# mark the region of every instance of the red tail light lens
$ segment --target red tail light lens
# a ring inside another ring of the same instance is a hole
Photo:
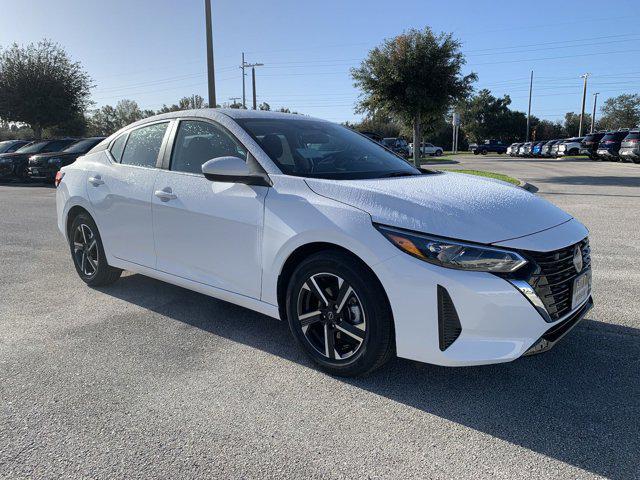
[[[58,171],[55,176],[54,183],[55,186],[58,187],[62,180],[65,174],[63,172],[59,171]]]
[[[631,143],[636,143],[640,142],[640,139],[635,138],[633,139],[626,140],[626,142]]]

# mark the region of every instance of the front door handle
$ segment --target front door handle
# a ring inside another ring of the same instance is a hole
[[[170,187],[164,187],[166,188],[159,190],[154,191],[154,195],[164,202],[178,198],[177,197],[177,195],[175,195]]]
[[[105,182],[101,179],[100,175],[95,175],[97,176],[92,176],[88,178],[89,183],[96,187],[104,184]]]

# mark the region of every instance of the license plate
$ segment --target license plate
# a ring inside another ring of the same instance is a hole
[[[36,175],[39,174],[39,170],[38,169],[32,168],[31,170],[32,174]]]
[[[574,309],[584,302],[588,297],[590,293],[591,287],[591,269],[579,276],[574,280],[572,292],[572,310]]]

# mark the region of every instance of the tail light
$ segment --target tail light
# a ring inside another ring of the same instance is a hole
[[[640,141],[640,139],[634,138],[635,139],[630,139],[624,141],[627,143],[639,143]]]
[[[55,176],[54,183],[55,186],[58,187],[62,180],[65,174],[64,172],[60,171],[58,171]]]

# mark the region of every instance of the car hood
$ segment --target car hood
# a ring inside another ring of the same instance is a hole
[[[59,152],[52,152],[36,154],[33,154],[30,158],[42,159],[47,158],[64,158],[75,155],[79,156],[82,154],[70,153],[66,153],[61,151]]]
[[[549,202],[523,189],[501,181],[472,175],[442,172],[417,176],[366,180],[346,180],[342,181],[306,178],[306,183],[315,193],[355,207],[370,214],[373,222],[450,238],[489,244],[532,234],[568,222],[572,217]]]

